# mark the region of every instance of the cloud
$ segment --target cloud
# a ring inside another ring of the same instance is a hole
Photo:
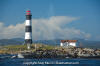
[[[88,33],[86,33],[78,29],[73,28],[63,27],[64,25],[68,25],[67,24],[79,19],[80,18],[75,17],[61,16],[53,16],[49,18],[42,18],[36,19],[32,19],[32,32],[33,32],[32,34],[33,40],[39,40],[43,39],[41,40],[48,39],[46,40],[53,39],[57,39],[61,38],[63,39],[78,38],[89,38],[92,36]],[[3,38],[22,38],[22,37],[24,38],[25,27],[24,23],[20,24],[5,26],[4,25],[1,21],[0,26],[0,32],[1,32],[0,34],[1,38],[0,36],[1,40]]]
[[[24,29],[24,24],[19,24],[6,26],[1,22],[0,25],[0,39],[5,39],[16,38],[20,38],[24,36],[24,32],[25,28]]]

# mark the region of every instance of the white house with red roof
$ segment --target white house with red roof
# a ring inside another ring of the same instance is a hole
[[[70,47],[68,46],[78,47],[78,41],[76,40],[61,40],[60,46],[63,47]]]

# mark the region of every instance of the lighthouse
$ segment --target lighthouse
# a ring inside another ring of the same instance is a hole
[[[32,42],[32,27],[31,16],[32,18],[31,11],[29,10],[27,11],[26,12],[26,16],[25,29],[25,44],[27,44],[27,49],[30,49]]]

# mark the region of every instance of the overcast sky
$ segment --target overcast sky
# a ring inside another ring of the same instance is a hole
[[[25,27],[24,22],[25,24],[25,14],[26,10],[30,9],[32,13],[32,22],[33,40],[44,39],[57,39],[61,38],[64,39],[77,38],[81,38],[91,40],[99,40],[100,42],[100,0],[0,0],[0,39],[11,38],[24,38]]]

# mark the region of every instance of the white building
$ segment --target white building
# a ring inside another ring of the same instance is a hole
[[[78,43],[77,40],[61,40],[60,46],[65,47],[73,46],[74,47],[78,47]]]

